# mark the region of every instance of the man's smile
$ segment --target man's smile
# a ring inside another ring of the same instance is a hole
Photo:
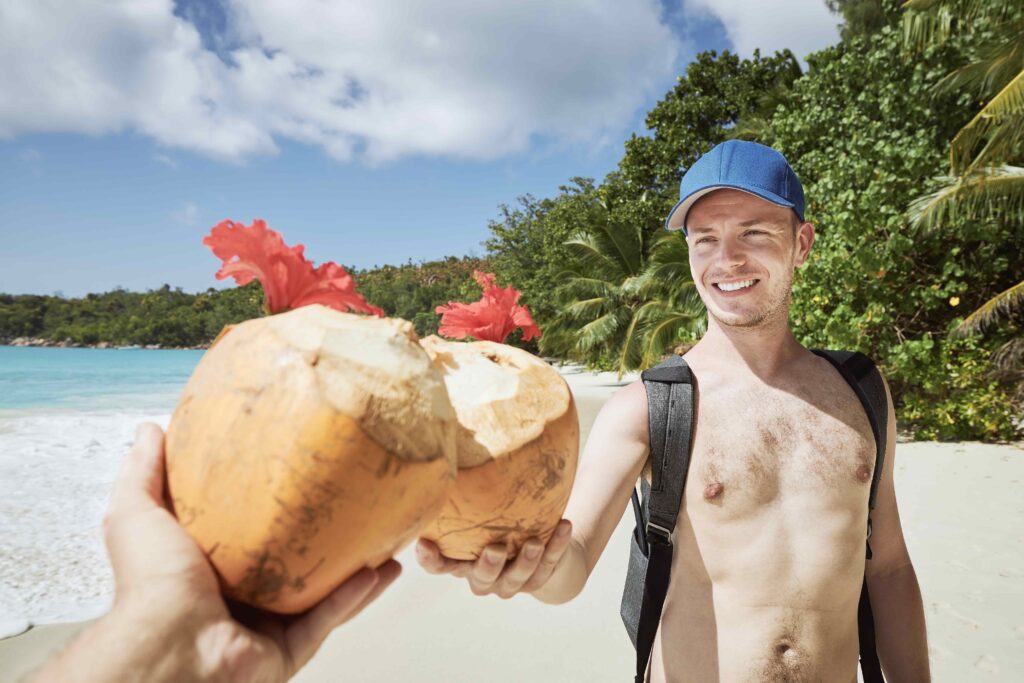
[[[754,278],[750,279],[728,282],[717,282],[712,285],[714,289],[724,294],[741,294],[746,292],[755,286],[761,280]]]

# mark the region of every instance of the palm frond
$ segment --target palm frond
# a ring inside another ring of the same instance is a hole
[[[981,331],[985,327],[997,321],[1004,316],[1008,316],[1024,303],[1024,280],[995,296],[969,315],[953,332],[957,335],[965,335]]]
[[[945,43],[951,35],[954,23],[954,16],[950,9],[942,4],[941,0],[910,0],[903,5],[905,11],[903,17],[903,37],[904,49],[910,52],[917,53],[931,46]]]
[[[653,263],[679,263],[688,265],[688,244],[685,236],[680,229],[662,234],[652,245],[650,260]]]
[[[568,318],[575,320],[586,319],[593,319],[603,314],[607,309],[611,303],[607,298],[603,297],[572,301],[565,308],[565,312]]]
[[[642,265],[643,256],[642,237],[640,230],[609,221],[595,227],[591,235],[594,243],[606,257],[616,261],[622,273],[628,275],[638,273]]]
[[[580,276],[573,273],[565,273],[562,278],[563,284],[556,288],[554,293],[557,303],[567,304],[580,299],[593,298],[613,299],[618,297],[618,288],[612,283],[605,280]]]
[[[620,280],[624,274],[619,262],[602,250],[602,245],[593,236],[589,236],[570,240],[564,243],[574,261],[571,265],[572,269],[578,272],[586,273],[593,278],[611,282]]]
[[[941,177],[944,185],[934,192],[914,200],[908,209],[907,216],[912,226],[927,232],[960,220],[975,220],[992,217],[998,217],[1024,224],[1024,167],[1003,166],[992,169],[983,169],[962,177]]]
[[[1019,74],[1024,60],[1024,41],[1018,40],[1016,35],[1021,27],[1015,27],[1012,36],[1007,36],[1003,39],[985,43],[978,48],[977,54],[972,57],[972,62],[954,70],[939,81],[935,86],[935,91],[939,93],[948,93],[967,91],[980,100],[988,99],[1001,90]]]
[[[992,364],[999,370],[1003,372],[1015,372],[1024,371],[1024,337],[1017,337],[1007,342],[994,352],[991,359]]]
[[[641,316],[634,312],[625,331],[619,353],[617,375],[619,379],[627,372],[638,369],[642,360],[643,354],[642,338],[639,332],[641,321]]]
[[[644,348],[642,367],[648,367],[659,361],[661,357],[686,336],[697,337],[703,332],[704,323],[703,311],[690,308],[667,305],[662,302],[658,302],[644,313],[645,322],[644,329]]]
[[[908,0],[902,4],[904,11],[903,18],[904,50],[918,52],[928,47],[945,43],[957,29],[969,30],[981,18],[987,18],[997,24],[1014,18],[1020,14],[1019,0]]]
[[[594,320],[580,328],[576,336],[576,345],[580,350],[587,351],[609,343],[622,328],[621,315],[619,311],[611,311]]]
[[[1021,131],[1024,126],[1024,70],[1021,70],[1010,82],[977,113],[974,118],[957,133],[951,144],[951,169],[958,174],[970,168],[990,165],[990,161],[1002,161],[1011,157],[1018,148],[1018,144],[1024,135]],[[975,156],[976,146],[991,132],[986,148]]]

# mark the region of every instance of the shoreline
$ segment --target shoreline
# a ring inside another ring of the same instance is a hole
[[[0,346],[15,347],[62,348],[79,348],[113,350],[204,350],[209,348],[209,343],[197,346],[164,346],[159,344],[141,345],[119,345],[109,342],[99,342],[95,344],[87,344],[75,342],[68,338],[59,342],[47,339],[27,337],[15,337],[17,338],[0,339]]]

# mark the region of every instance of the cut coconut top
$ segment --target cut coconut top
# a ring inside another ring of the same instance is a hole
[[[456,417],[441,374],[421,347],[412,324],[405,320],[364,316],[339,312],[320,305],[311,305],[262,319],[286,344],[303,353],[316,375],[318,385],[324,397],[334,408],[358,421],[362,429],[388,451],[407,461],[431,460],[441,455],[455,464]]]
[[[436,336],[429,336],[419,342],[441,370],[461,428],[457,440],[459,468],[474,467],[510,453],[539,437],[549,423],[561,418],[571,406],[571,395],[567,383],[551,366],[528,352],[508,345],[485,341],[470,342],[448,341]]]

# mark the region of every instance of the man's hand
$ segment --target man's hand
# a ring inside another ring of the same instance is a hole
[[[36,680],[126,680],[144,670],[148,680],[286,681],[310,659],[333,628],[354,617],[398,577],[401,567],[393,559],[376,569],[362,569],[309,611],[285,618],[241,605],[229,605],[222,599],[215,573],[202,552],[175,519],[165,501],[164,434],[157,424],[140,424],[134,445],[122,467],[103,527],[116,583],[115,605],[109,614],[91,628],[62,656],[38,674]]]
[[[546,546],[537,537],[526,541],[517,557],[509,565],[505,545],[488,545],[476,561],[461,561],[443,557],[435,543],[420,538],[416,550],[417,560],[426,571],[433,574],[450,574],[466,578],[473,593],[480,596],[494,594],[506,600],[521,592],[532,593],[545,585],[569,546],[571,539],[571,523],[564,519],[559,522],[552,537]]]

